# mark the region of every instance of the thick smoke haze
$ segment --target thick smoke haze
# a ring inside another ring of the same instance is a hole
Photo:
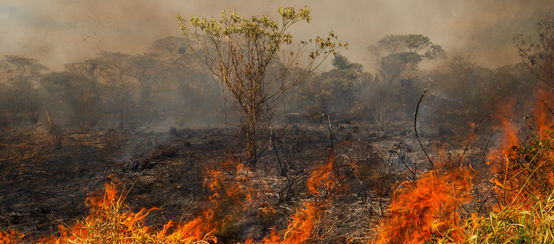
[[[425,35],[444,48],[449,55],[464,55],[480,65],[489,68],[520,62],[519,57],[511,42],[512,37],[518,33],[527,34],[533,32],[538,19],[548,10],[545,6],[552,6],[553,0],[523,1],[477,1],[447,1],[437,0],[415,1],[383,0],[355,0],[342,2],[329,0],[307,1],[241,0],[237,1],[217,0],[168,0],[164,1],[144,0],[92,0],[3,0],[0,4],[0,54],[24,56],[37,59],[51,69],[61,70],[66,63],[76,62],[95,55],[101,50],[116,51],[131,54],[143,53],[154,40],[167,36],[180,36],[175,15],[218,15],[222,9],[235,10],[245,16],[263,14],[277,16],[276,9],[281,6],[291,6],[302,7],[306,4],[312,8],[313,23],[296,26],[293,31],[300,38],[323,35],[331,29],[350,44],[350,49],[343,53],[352,60],[370,68],[373,62],[366,48],[387,34],[417,33]]]
[[[13,243],[56,242],[114,243],[124,240],[142,240],[154,243],[184,241],[210,243],[371,243],[443,241],[484,243],[488,240],[527,240],[532,243],[554,243],[554,236],[540,234],[554,223],[530,223],[553,217],[543,211],[554,191],[554,165],[551,160],[554,98],[554,0],[93,0],[0,0],[0,244],[15,238]],[[220,18],[222,10],[241,26],[267,22],[250,16],[267,16],[280,24],[282,18],[291,24],[292,44],[286,36],[241,27],[223,35],[210,27],[187,39],[179,28],[180,21],[195,16]],[[278,13],[279,7],[305,8],[311,8],[311,23],[293,21],[307,18]],[[499,233],[486,231],[519,223],[523,224]],[[328,40],[315,39],[303,50],[300,41],[321,36]],[[490,225],[489,216],[507,217]],[[230,14],[233,10],[245,18],[237,21]],[[408,213],[394,209],[414,209]],[[105,184],[107,194],[99,191]]]

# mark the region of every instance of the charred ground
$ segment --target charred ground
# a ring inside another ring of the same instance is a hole
[[[137,133],[125,133],[112,130],[94,133],[69,134],[62,138],[59,145],[52,143],[44,128],[39,125],[19,131],[12,131],[12,137],[3,137],[6,142],[2,149],[2,154],[9,158],[1,161],[2,171],[1,225],[7,228],[20,230],[36,237],[56,233],[58,223],[67,223],[88,213],[83,200],[89,195],[102,189],[104,183],[113,180],[120,181],[128,191],[127,202],[135,209],[155,207],[162,209],[149,215],[148,222],[160,227],[169,220],[188,220],[202,209],[202,202],[207,200],[210,192],[203,187],[203,178],[209,165],[230,158],[243,156],[232,152],[240,151],[240,140],[234,133],[225,134],[226,129],[173,129],[167,132]],[[352,173],[346,183],[350,186],[349,192],[336,202],[336,208],[348,207],[353,213],[339,213],[348,220],[336,227],[339,236],[348,237],[367,238],[374,235],[372,228],[386,212],[392,186],[396,181],[413,177],[406,170],[406,166],[426,168],[426,163],[408,123],[395,123],[388,132],[378,130],[375,125],[361,121],[348,123],[333,123],[337,154],[342,160],[360,164],[360,174],[355,177]],[[288,171],[283,175],[278,172],[274,153],[269,151],[261,161],[256,179],[270,185],[273,196],[269,203],[277,209],[278,215],[269,223],[262,224],[245,220],[243,224],[267,230],[277,223],[286,223],[289,213],[307,193],[305,186],[307,174],[314,167],[326,161],[329,145],[327,124],[305,121],[300,124],[276,131],[289,143],[299,143],[297,152],[288,152],[290,163]],[[111,148],[108,142],[117,137],[118,144],[126,147]],[[473,149],[468,154],[477,159],[480,152]],[[432,148],[436,142],[427,140],[426,146]],[[426,135],[435,138],[445,137],[437,133]]]
[[[272,227],[284,227],[296,208],[306,199],[331,198],[332,204],[314,235],[329,238],[313,240],[333,242],[366,242],[375,238],[379,220],[389,215],[389,204],[398,182],[413,181],[433,169],[422,148],[429,152],[432,161],[439,162],[446,168],[469,167],[477,173],[472,194],[490,202],[478,206],[474,203],[464,206],[473,212],[488,213],[495,199],[486,192],[493,188],[487,182],[493,172],[487,164],[489,152],[502,143],[501,135],[507,124],[518,129],[513,134],[524,142],[527,135],[550,128],[552,117],[552,50],[545,48],[539,50],[522,48],[526,43],[516,41],[523,63],[491,69],[480,67],[463,57],[446,57],[443,49],[423,35],[390,35],[371,46],[379,66],[375,74],[364,71],[363,67],[339,55],[334,60],[332,69],[313,74],[308,80],[275,100],[272,125],[261,133],[266,137],[260,141],[260,159],[255,169],[238,173],[248,175],[248,187],[260,193],[261,204],[256,207],[276,210],[272,215],[260,217],[256,214],[259,209],[248,209],[217,236],[225,242],[262,239],[270,234]],[[206,186],[206,175],[221,166],[218,162],[245,160],[244,129],[238,126],[240,120],[233,112],[236,107],[224,90],[190,53],[183,38],[169,37],[155,42],[147,53],[138,56],[105,51],[93,58],[67,65],[63,72],[50,72],[36,60],[7,55],[2,62],[0,122],[2,133],[0,140],[0,230],[14,229],[36,237],[58,233],[58,223],[70,224],[88,214],[85,197],[102,190],[106,182],[118,182],[123,187],[129,206],[133,209],[157,207],[147,218],[147,223],[160,229],[170,220],[187,222],[203,211],[213,194]],[[337,183],[333,192],[311,192],[308,181],[311,173],[331,159],[336,159]],[[418,40],[424,43],[419,53],[402,46],[390,52],[392,45]],[[417,65],[424,60],[437,64],[433,70],[420,70]],[[414,126],[416,108],[420,116]],[[415,127],[422,142],[417,141]]]

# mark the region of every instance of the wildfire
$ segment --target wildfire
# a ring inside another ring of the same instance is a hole
[[[260,241],[248,240],[244,244],[252,244],[256,243],[265,244],[287,244],[304,243],[313,238],[313,233],[320,218],[329,200],[329,193],[334,191],[338,184],[338,179],[334,170],[335,160],[332,156],[327,163],[315,168],[312,172],[306,184],[309,192],[323,197],[322,201],[309,200],[305,200],[302,207],[296,210],[294,214],[289,219],[289,223],[283,232],[272,231],[269,236],[266,237]]]
[[[14,243],[18,243],[18,242],[23,240],[25,236],[23,233],[13,230],[7,230],[9,231],[0,232],[0,243],[4,243],[9,244]]]
[[[395,193],[390,206],[390,217],[382,220],[377,243],[409,243],[450,242],[461,243],[467,241],[468,236],[478,230],[482,232],[487,231],[488,227],[483,226],[494,224],[500,224],[500,222],[491,223],[478,217],[477,213],[465,213],[469,218],[464,220],[459,214],[460,206],[469,203],[472,199],[470,192],[472,185],[470,172],[466,169],[454,169],[441,174],[437,171],[426,172],[416,182],[403,182]],[[497,195],[497,206],[494,211],[504,214],[509,213],[516,217],[518,213],[514,209],[549,216],[542,209],[536,207],[538,203],[549,202],[554,190],[554,164],[553,143],[552,121],[546,113],[546,106],[543,100],[537,101],[534,108],[535,113],[534,117],[537,124],[538,139],[523,147],[519,146],[520,141],[518,137],[519,127],[510,119],[515,103],[513,99],[499,107],[496,117],[499,122],[500,138],[492,149],[487,153],[487,164],[491,165],[494,175],[491,180],[494,184],[494,188]],[[534,222],[535,227],[540,226],[542,222]],[[476,234],[470,238],[479,238]],[[539,92],[539,97],[545,96]]]
[[[554,126],[553,117],[552,113],[547,114],[549,101],[552,99],[552,95],[544,89],[539,88],[536,92],[537,96],[534,109],[534,114],[536,122],[537,129],[541,137],[545,136],[546,130],[550,129]]]
[[[310,178],[308,179],[307,184],[308,190],[312,193],[316,194],[324,191],[327,192],[335,188],[336,186],[336,177],[334,176],[334,172],[333,168],[335,161],[334,157],[329,158],[329,162],[316,168],[312,173]]]
[[[471,199],[468,193],[471,186],[471,177],[469,171],[464,169],[449,170],[443,174],[439,174],[435,171],[431,171],[422,175],[420,179],[414,182],[403,182],[400,189],[395,192],[390,208],[391,213],[389,218],[383,220],[379,236],[377,243],[425,243],[430,240],[437,240],[448,236],[453,237],[455,242],[463,238],[463,232],[460,230],[456,230],[446,233],[453,228],[459,225],[460,217],[456,211],[462,204],[467,203]]]
[[[313,169],[306,182],[308,198],[288,217],[288,223],[285,228],[274,227],[265,233],[265,237],[240,237],[225,239],[229,233],[255,213],[257,217],[275,214],[275,210],[264,198],[269,189],[252,181],[256,173],[235,160],[219,162],[205,170],[203,187],[211,193],[202,203],[199,213],[189,221],[183,222],[168,221],[161,229],[146,225],[145,218],[158,208],[134,210],[125,204],[125,193],[120,192],[116,183],[106,184],[103,192],[86,198],[85,202],[90,211],[88,216],[70,226],[59,225],[59,235],[40,238],[39,243],[213,243],[224,241],[251,244],[279,244],[315,242],[323,235],[318,233],[318,225],[325,216],[325,211],[332,202],[332,195],[343,191],[343,187],[335,158],[331,157],[327,162]],[[426,172],[415,181],[407,181],[400,183],[392,198],[390,206],[390,216],[381,220],[377,243],[465,242],[469,231],[479,229],[485,222],[474,213],[461,212],[461,207],[473,200],[470,190],[473,186],[470,170],[464,167],[451,169],[443,165],[437,169]],[[540,140],[525,147],[519,147],[518,128],[509,118],[514,105],[512,101],[504,105],[495,116],[500,123],[501,138],[487,155],[487,163],[492,165],[494,175],[492,179],[498,198],[497,212],[508,206],[521,196],[545,197],[554,190],[553,133],[548,129],[552,127],[544,106],[537,103],[535,114]],[[12,230],[0,232],[0,243],[17,243],[29,239],[22,233]],[[524,200],[521,209],[531,209],[533,204]],[[473,221],[471,225],[463,225],[465,214]],[[358,165],[348,162],[355,172]]]
[[[515,125],[510,118],[513,111],[514,101],[512,100],[499,108],[496,117],[500,122],[501,139],[493,150],[489,151],[487,158],[487,164],[492,164],[492,168],[494,175],[490,182],[494,184],[495,190],[498,196],[498,200],[497,208],[501,209],[523,195],[527,199],[532,195],[548,195],[549,191],[542,191],[549,188],[544,185],[550,182],[550,177],[547,172],[554,170],[552,166],[552,151],[547,149],[547,145],[529,145],[532,147],[518,147],[520,140],[517,135],[519,127]],[[547,94],[542,89],[537,90],[537,97],[534,109],[534,120],[536,124],[537,135],[539,139],[544,139],[548,137],[549,131],[553,125],[551,120],[546,113],[547,108],[545,101]],[[546,149],[546,153],[551,155],[542,155]]]
[[[320,215],[322,206],[320,204],[313,202],[305,202],[303,208],[297,210],[295,214],[291,216],[290,221],[286,229],[281,233],[276,231],[272,231],[269,236],[266,237],[260,241],[257,241],[250,239],[244,242],[244,244],[287,244],[304,243],[311,238],[313,232],[316,226],[315,225]]]
[[[501,139],[497,144],[496,142],[496,147],[489,151],[487,158],[487,164],[492,164],[493,170],[497,173],[501,171],[502,166],[506,159],[513,158],[513,152],[512,147],[518,144],[519,140],[517,135],[518,131],[518,127],[511,121],[510,116],[514,106],[515,102],[513,99],[499,107],[496,117],[500,123]]]
[[[135,213],[125,202],[125,194],[119,192],[116,183],[106,184],[103,193],[86,198],[86,205],[91,210],[87,217],[70,226],[59,225],[59,236],[51,236],[40,239],[38,243],[135,243],[139,242],[164,243],[218,243],[217,235],[225,232],[233,222],[240,221],[240,217],[251,209],[257,209],[266,214],[272,211],[258,201],[260,197],[259,190],[255,190],[249,182],[251,172],[244,165],[233,160],[218,163],[214,169],[208,169],[203,183],[204,187],[212,192],[208,200],[210,206],[188,222],[178,223],[170,221],[160,230],[155,230],[145,224],[145,217],[158,208],[142,209]],[[300,207],[289,218],[289,222],[286,228],[281,231],[273,230],[262,240],[248,239],[243,243],[262,243],[266,244],[281,243],[303,243],[310,239],[325,206],[327,199],[317,200],[313,199],[304,201]],[[334,158],[327,163],[314,169],[307,181],[309,192],[319,196],[334,190],[337,180],[333,172]],[[0,243],[16,243],[25,237],[22,233],[15,231],[0,232]]]

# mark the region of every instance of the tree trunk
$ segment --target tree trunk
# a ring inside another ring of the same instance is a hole
[[[245,137],[247,156],[248,163],[250,167],[255,168],[257,159],[257,122],[257,115],[254,109],[250,109],[247,113],[247,118],[245,132]]]

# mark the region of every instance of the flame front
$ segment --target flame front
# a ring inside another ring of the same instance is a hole
[[[242,164],[231,160],[219,163],[217,169],[206,170],[206,176],[204,180],[204,187],[212,192],[208,200],[208,207],[190,221],[181,223],[170,221],[160,230],[153,230],[146,225],[143,219],[158,208],[142,209],[135,213],[129,206],[124,204],[125,194],[118,192],[116,183],[105,184],[104,192],[87,198],[85,202],[91,213],[84,219],[78,221],[71,226],[59,225],[59,236],[51,236],[40,239],[39,243],[145,243],[143,242],[160,243],[218,243],[217,234],[224,232],[231,223],[238,220],[248,209],[257,208],[266,215],[269,210],[254,200],[258,197],[258,192],[249,183],[249,175],[253,173]],[[303,243],[310,239],[323,210],[327,204],[326,199],[306,200],[289,218],[289,222],[285,230],[279,231],[274,230],[267,236],[261,240],[248,239],[243,243]],[[316,168],[311,174],[307,182],[307,186],[310,192],[318,196],[325,192],[333,191],[338,181],[333,172],[334,159],[330,159],[328,163]],[[16,243],[24,238],[24,234],[14,231],[0,232],[0,242],[5,243]]]
[[[460,220],[460,215],[456,212],[458,207],[467,202],[471,199],[468,193],[471,186],[471,179],[469,171],[464,169],[448,171],[440,175],[438,171],[431,171],[422,175],[420,179],[414,182],[406,182],[402,183],[401,188],[395,192],[390,208],[390,217],[383,220],[381,225],[381,229],[377,243],[425,243],[431,240],[435,240],[450,236],[456,241],[463,238],[463,232],[459,230],[452,233],[447,233],[447,231],[458,225]]]
[[[258,216],[274,214],[275,210],[264,201],[263,195],[269,191],[266,187],[256,187],[252,180],[255,173],[236,160],[227,160],[206,169],[203,187],[211,193],[203,203],[200,213],[189,221],[183,222],[168,221],[160,230],[145,225],[145,217],[158,208],[133,210],[125,204],[125,194],[118,191],[116,183],[106,184],[103,193],[86,198],[86,205],[91,210],[87,217],[70,226],[59,225],[59,235],[42,238],[37,242],[46,243],[214,243],[228,240],[221,238],[252,212],[258,212]],[[381,220],[377,243],[396,243],[463,242],[467,239],[468,226],[463,226],[464,218],[459,209],[472,200],[471,190],[473,186],[471,170],[467,168],[448,169],[444,166],[421,175],[418,180],[402,182],[394,193],[390,206],[390,216]],[[529,147],[519,147],[518,128],[509,118],[514,103],[510,102],[502,107],[496,117],[500,123],[501,138],[487,155],[487,161],[491,164],[494,175],[492,179],[498,198],[498,211],[522,198],[527,200],[531,196],[543,198],[554,189],[553,136],[547,115],[536,111],[545,109],[537,104],[535,116],[540,140]],[[287,227],[280,229],[275,227],[264,237],[246,238],[244,244],[278,244],[316,242],[322,238],[317,226],[325,216],[325,211],[332,202],[332,196],[342,192],[336,161],[332,156],[326,163],[314,168],[305,182],[308,196],[288,218]],[[0,232],[0,243],[17,243],[25,240],[25,235],[16,231]],[[532,202],[525,200],[520,204],[526,209],[531,209]],[[463,213],[471,219],[477,219],[476,214]],[[352,167],[356,170],[356,164],[346,164]],[[480,228],[474,223],[473,229]]]

